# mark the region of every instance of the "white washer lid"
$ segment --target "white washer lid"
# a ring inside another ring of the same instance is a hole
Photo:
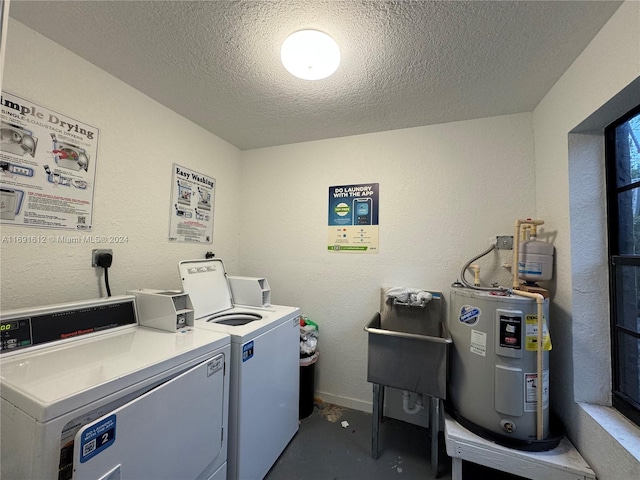
[[[179,262],[179,268],[184,292],[188,293],[194,309],[194,315],[196,319],[215,314],[233,307],[231,293],[222,259],[209,259],[187,260]]]

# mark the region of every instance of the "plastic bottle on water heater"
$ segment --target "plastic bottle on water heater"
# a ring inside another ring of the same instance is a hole
[[[553,266],[554,246],[549,243],[535,240],[529,240],[520,242],[518,260],[518,270],[519,278],[528,282],[546,281],[551,280],[553,273]]]

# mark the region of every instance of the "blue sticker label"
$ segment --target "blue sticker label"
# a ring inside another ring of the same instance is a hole
[[[479,308],[467,305],[463,305],[460,311],[459,318],[460,322],[470,326],[472,326],[478,323],[481,312]]]
[[[84,463],[96,455],[110,446],[115,442],[116,422],[116,415],[112,415],[95,424],[83,431],[80,444],[80,462]]]
[[[254,342],[252,341],[243,345],[242,349],[242,361],[244,362],[248,360],[253,357],[254,353]]]

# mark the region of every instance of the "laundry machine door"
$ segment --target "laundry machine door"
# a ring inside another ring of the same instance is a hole
[[[221,464],[220,456],[226,457],[226,448],[222,432],[225,408],[224,373],[225,355],[221,353],[208,359],[115,410],[84,426],[77,432],[74,442],[74,468],[73,479],[131,480],[186,479],[206,478]]]

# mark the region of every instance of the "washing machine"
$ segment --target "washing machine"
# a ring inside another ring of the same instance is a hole
[[[225,479],[227,471],[227,418],[228,412],[230,336],[219,332],[183,328],[170,332],[139,326],[134,296],[119,296],[104,299],[5,312],[0,315],[1,449],[1,477],[5,479],[99,479],[104,480],[139,479]]]
[[[195,328],[223,333],[231,335],[231,368],[229,424],[228,479],[237,480],[259,480],[264,477],[298,430],[299,382],[299,308],[286,306],[246,307],[234,305],[223,262],[219,259],[181,261],[179,267],[184,291],[189,294],[195,314]]]

